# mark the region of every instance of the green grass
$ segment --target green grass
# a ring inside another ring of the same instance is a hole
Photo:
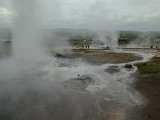
[[[130,40],[131,41],[136,40],[138,37],[138,33],[129,33],[121,32],[119,37],[122,38],[127,38],[129,43]]]
[[[149,74],[160,73],[160,57],[155,57],[153,58],[149,61],[150,62],[138,64],[136,65],[138,68],[138,72],[144,74]]]

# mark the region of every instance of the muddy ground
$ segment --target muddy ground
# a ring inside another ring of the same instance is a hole
[[[141,106],[135,106],[134,108],[130,108],[133,110],[129,111],[128,112],[128,120],[160,120],[160,74],[154,74],[146,75],[148,74],[143,75],[141,74],[137,74],[136,73],[135,78],[136,81],[134,86],[147,100],[145,104]]]
[[[68,59],[74,58],[72,59],[77,58],[81,58],[89,62],[90,63],[98,64],[113,63],[123,63],[139,60],[143,59],[141,57],[131,53],[125,53],[123,52],[119,53],[113,52],[109,50],[105,50],[105,51],[102,49],[73,49],[72,51],[65,53],[61,52],[63,53],[56,53],[55,56],[59,58],[70,58]]]

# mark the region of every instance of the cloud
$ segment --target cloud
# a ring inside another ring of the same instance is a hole
[[[159,23],[160,14],[159,7],[160,1],[158,0],[104,0],[46,0],[44,1],[43,2],[43,8],[44,22],[44,26],[57,28],[58,27],[69,27],[73,28],[82,27],[96,27],[103,28],[112,26],[116,29],[127,30],[140,30],[144,31],[149,30],[160,30]],[[11,0],[1,0],[0,3],[0,8],[6,9],[10,10],[11,2]],[[4,17],[7,17],[4,15],[0,15],[0,21],[3,21]],[[9,17],[5,19],[10,19],[12,17]]]

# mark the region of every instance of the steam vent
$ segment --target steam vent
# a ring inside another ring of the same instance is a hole
[[[50,0],[0,0],[0,120],[160,120],[160,67],[160,29],[159,25],[160,11],[158,11],[160,0],[148,1],[141,0],[140,2],[128,0]]]

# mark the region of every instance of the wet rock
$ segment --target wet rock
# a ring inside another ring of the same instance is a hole
[[[133,67],[133,65],[131,64],[127,64],[123,67],[127,69],[132,69]]]
[[[90,76],[81,76],[79,75],[78,77],[72,78],[68,80],[63,81],[63,83],[62,84],[66,87],[73,89],[80,90],[85,90],[85,88],[87,88],[89,84],[91,84],[95,82]]]
[[[120,71],[120,68],[117,66],[112,66],[104,70],[107,72],[111,74],[114,74]]]

